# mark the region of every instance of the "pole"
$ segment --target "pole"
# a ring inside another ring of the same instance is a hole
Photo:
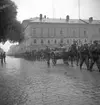
[[[78,16],[80,22],[80,0],[78,0]],[[79,27],[79,45],[80,43],[80,25]]]
[[[54,17],[54,4],[53,0],[52,1],[52,7],[53,19]]]
[[[78,14],[79,16],[78,16],[80,20],[80,1],[81,0],[78,0]]]

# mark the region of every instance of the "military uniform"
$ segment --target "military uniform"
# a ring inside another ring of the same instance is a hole
[[[94,44],[91,45],[90,48],[91,62],[90,67],[90,71],[92,71],[93,66],[96,62],[96,64],[98,68],[100,73],[100,45],[95,41],[94,40]]]
[[[6,59],[5,61],[6,57],[6,53],[4,51],[3,54],[3,59],[4,63],[6,63]]]
[[[50,65],[50,50],[47,46],[46,51],[46,57],[48,68]]]
[[[1,64],[3,67],[3,53],[2,51],[0,55],[1,59]]]
[[[73,61],[77,59],[77,46],[76,42],[74,42],[69,49],[69,52],[68,50],[71,62],[72,67],[73,65]]]
[[[88,71],[89,69],[89,51],[88,44],[85,44],[81,46],[80,49],[80,69],[82,69],[82,66],[85,61],[85,63],[86,64]]]

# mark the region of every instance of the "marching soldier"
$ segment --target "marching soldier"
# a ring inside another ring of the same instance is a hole
[[[87,67],[87,70],[89,70],[89,51],[88,44],[83,44],[85,45],[81,45],[80,50],[80,69],[82,69],[83,62],[84,63],[85,63]]]
[[[6,57],[6,53],[4,52],[3,52],[3,62],[6,63],[6,59],[5,61]]]
[[[98,68],[100,73],[100,57],[99,59],[100,53],[100,44],[99,46],[98,41],[94,41],[94,42],[90,47],[90,52],[91,58],[90,71],[92,71],[93,66],[96,62],[96,64]]]
[[[48,67],[50,67],[50,50],[47,45],[46,50],[46,58]]]
[[[76,49],[77,45],[77,42],[75,41],[73,41],[73,44],[71,46],[72,49]]]

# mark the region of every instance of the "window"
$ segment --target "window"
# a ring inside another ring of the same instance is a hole
[[[67,44],[69,44],[69,40],[67,40]]]
[[[36,34],[36,28],[33,28],[33,34]]]
[[[87,41],[87,39],[85,39],[85,44]]]
[[[60,42],[63,43],[63,39],[62,38]]]
[[[62,28],[60,31],[61,36],[63,33]]]
[[[73,32],[73,37],[75,37],[75,33],[76,34],[74,29]]]
[[[84,37],[88,36],[87,35],[85,30],[84,33]]]
[[[56,39],[55,41],[55,45],[57,43]]]
[[[75,42],[75,39],[73,39],[73,42]]]
[[[86,35],[86,31],[84,31],[84,35]]]
[[[87,34],[87,29],[84,29],[84,37],[87,38],[88,37]]]
[[[50,40],[48,40],[48,44],[50,44]]]
[[[34,43],[37,43],[36,39],[34,39]]]
[[[41,43],[42,45],[44,43],[42,38]]]
[[[100,33],[100,27],[99,29],[99,35]]]

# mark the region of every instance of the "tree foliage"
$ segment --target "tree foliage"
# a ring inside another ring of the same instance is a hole
[[[5,42],[6,40],[10,40],[14,42],[18,42],[21,41],[22,36],[19,35],[22,35],[22,26],[20,22],[19,21],[18,22],[16,18],[17,12],[17,7],[13,1],[9,0],[0,0],[0,42]]]
[[[23,32],[22,34],[23,28],[20,22],[16,20],[15,19],[12,23],[12,25],[9,25],[8,30],[6,32],[6,39],[7,39],[13,42],[21,42],[23,38]]]

